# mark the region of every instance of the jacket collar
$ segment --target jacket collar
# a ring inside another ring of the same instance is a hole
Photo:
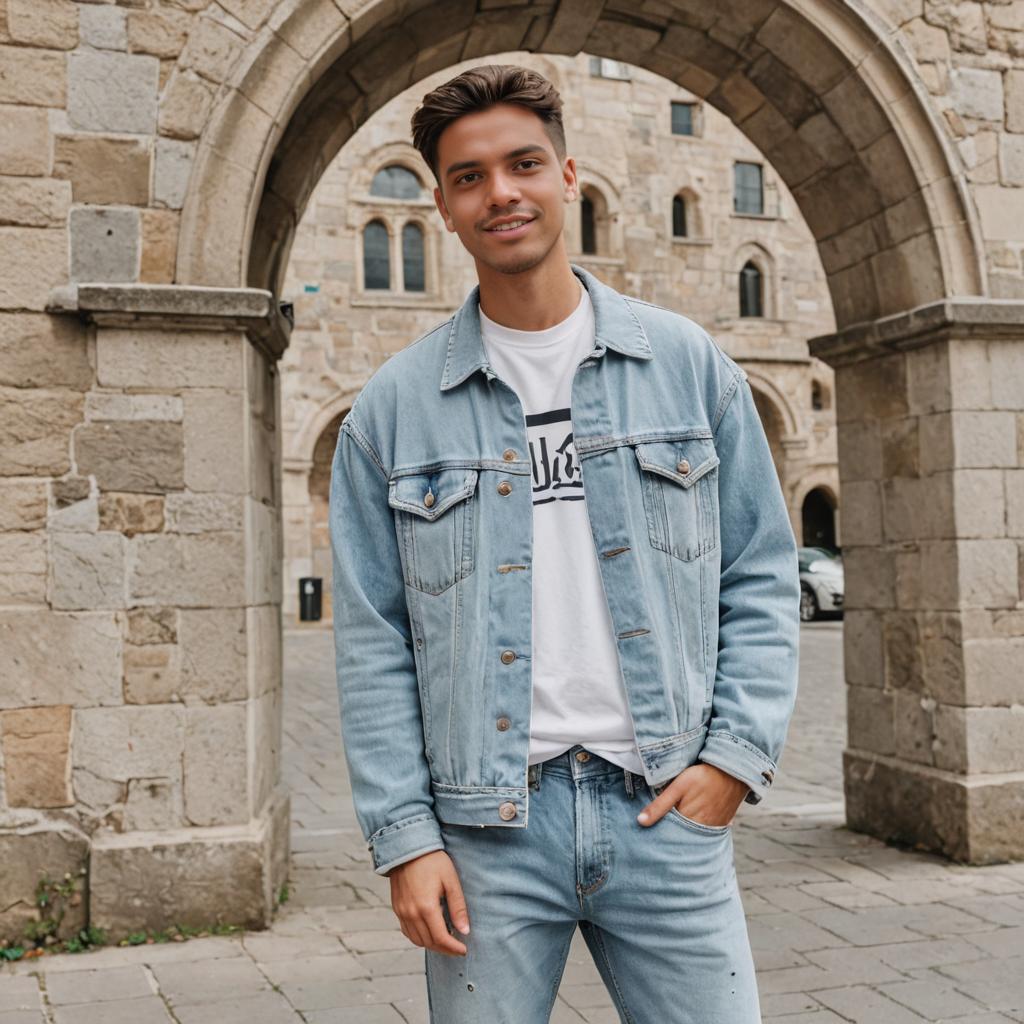
[[[594,312],[595,324],[595,345],[614,349],[622,354],[642,359],[651,359],[653,354],[642,326],[624,296],[578,265],[570,264],[572,270],[587,288]],[[440,386],[440,390],[448,390],[463,382],[473,371],[489,368],[481,337],[479,310],[479,284],[476,284],[454,316],[449,334],[446,360]]]

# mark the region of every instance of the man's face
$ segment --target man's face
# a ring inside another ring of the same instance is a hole
[[[437,156],[441,187],[434,189],[434,199],[449,231],[454,231],[477,263],[501,273],[516,274],[533,268],[554,252],[564,252],[563,230],[566,202],[576,197],[577,186],[574,159],[559,160],[539,116],[521,106],[503,103],[463,116],[448,126],[439,138]],[[521,226],[495,230],[512,219],[529,221]]]

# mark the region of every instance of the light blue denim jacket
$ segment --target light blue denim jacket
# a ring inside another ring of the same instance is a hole
[[[488,365],[481,339],[477,285],[454,316],[387,360],[370,378],[341,424],[333,461],[329,517],[333,554],[333,616],[342,734],[356,814],[378,875],[431,850],[446,848],[438,823],[527,828],[529,811],[527,776],[531,702],[532,475],[523,410],[517,395]],[[571,416],[585,497],[645,778],[656,787],[699,760],[715,765],[748,784],[747,802],[759,802],[772,783],[793,708],[798,678],[799,580],[795,539],[772,458],[745,373],[697,323],[679,314],[621,294],[575,264],[571,268],[589,291],[596,322],[596,348],[577,366],[572,383]]]

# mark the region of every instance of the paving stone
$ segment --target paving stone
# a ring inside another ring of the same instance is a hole
[[[73,1004],[114,1000],[135,1000],[153,995],[153,988],[142,964],[134,964],[129,966],[74,972],[47,974],[47,997],[50,1003],[56,1005]]]
[[[215,1001],[180,1005],[174,1003],[174,1012],[178,1024],[301,1024],[302,1018],[290,1005],[285,997],[275,992],[264,992],[253,996],[233,998],[229,1001]]]
[[[906,981],[898,983],[882,984],[877,986],[883,994],[919,1014],[927,1020],[939,1020],[945,1018],[966,1016],[980,1012],[985,1008],[951,987],[942,987],[927,981]]]
[[[85,1004],[77,1004],[55,1008],[53,1012],[54,1024],[171,1024],[172,1020],[162,1000],[156,995],[138,999],[108,1001]]]
[[[153,965],[152,970],[163,993],[168,996],[176,1008],[191,1004],[205,1004],[256,995],[263,990],[269,990],[270,984],[253,962],[247,958],[232,958],[212,961],[207,963],[165,964]]]
[[[846,1020],[859,1024],[920,1024],[923,1018],[874,990],[861,985],[816,992],[816,997]]]
[[[2,1014],[16,1011],[20,1013],[41,1013],[41,999],[38,982],[35,977],[13,975],[0,972],[0,1022],[4,1022]]]

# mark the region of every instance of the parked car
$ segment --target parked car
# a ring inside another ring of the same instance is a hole
[[[805,622],[813,621],[826,613],[836,613],[841,617],[842,613],[844,589],[844,576],[841,556],[838,552],[822,547],[798,547],[799,575],[801,583],[800,618]]]

